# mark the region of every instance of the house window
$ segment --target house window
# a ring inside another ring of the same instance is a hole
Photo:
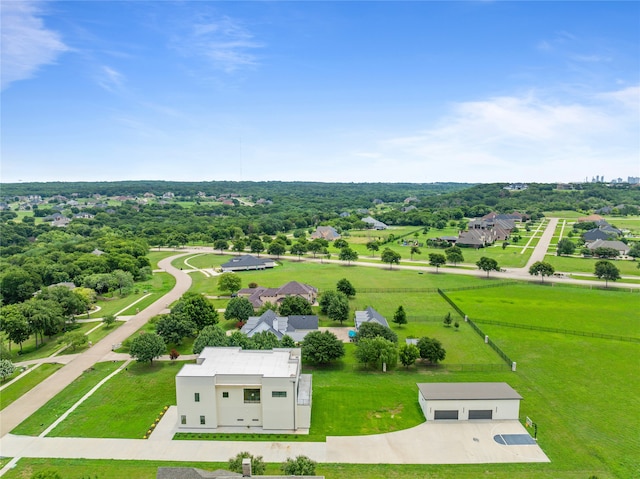
[[[244,403],[260,403],[260,389],[244,389]]]
[[[202,415],[200,417],[200,423],[201,425],[205,425],[206,424],[205,417],[206,416]]]
[[[225,392],[227,391],[223,392],[222,393],[222,397],[225,398],[229,398],[229,392]]]
[[[194,392],[194,398],[195,402],[200,402],[200,395],[197,391],[195,394]]]
[[[287,392],[285,391],[272,391],[272,397],[275,398],[286,398],[287,396]]]
[[[181,415],[181,423],[182,425],[186,425],[187,422],[186,415]]]

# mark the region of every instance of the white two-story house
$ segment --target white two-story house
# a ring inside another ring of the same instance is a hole
[[[245,350],[235,347],[207,347],[200,353],[196,364],[185,364],[176,377],[176,387],[178,418],[178,428],[184,430],[213,430],[220,427],[262,428],[263,430],[294,431],[309,429],[311,417],[311,398],[312,384],[311,375],[301,375],[301,349]]]

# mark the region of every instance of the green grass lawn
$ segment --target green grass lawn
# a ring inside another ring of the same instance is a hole
[[[96,363],[93,368],[84,372],[81,376],[68,386],[61,392],[50,400],[41,408],[11,431],[15,434],[36,436],[41,433],[94,386],[101,380],[120,366],[123,362],[107,362],[105,363]]]
[[[52,363],[46,363],[39,366],[19,380],[4,389],[0,393],[0,410],[5,408],[28,391],[61,368],[62,364]]]
[[[90,318],[101,318],[108,314],[115,314],[123,310],[122,315],[132,315],[136,313],[136,309],[141,310],[148,306],[172,289],[175,284],[175,278],[167,273],[154,273],[151,279],[143,282],[135,283],[135,292],[123,297],[106,298],[97,302],[101,309],[90,314]],[[148,294],[150,295],[136,304],[132,304],[143,297]]]
[[[588,273],[593,274],[595,267],[595,263],[599,260],[595,258],[569,257],[549,254],[545,257],[545,261],[553,265],[556,271],[567,272]],[[625,260],[615,260],[612,261],[619,270],[621,275],[628,275],[640,277],[640,269],[637,268],[638,262]]]
[[[142,438],[164,407],[175,404],[175,376],[184,362],[155,362],[151,365],[147,363],[132,363],[106,383],[83,403],[48,435],[52,436],[85,437]],[[109,427],[105,428],[104,418],[109,418]]]
[[[179,252],[173,251],[155,251],[151,250],[146,255],[149,260],[151,264],[151,270],[155,270],[159,268],[158,263],[161,260],[168,257],[173,256]]]

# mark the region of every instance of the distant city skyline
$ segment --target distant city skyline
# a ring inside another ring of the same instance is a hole
[[[1,2],[2,54],[0,173],[1,182],[153,180],[199,181],[442,182],[580,182],[594,178],[640,178],[640,2],[291,2],[39,1]]]

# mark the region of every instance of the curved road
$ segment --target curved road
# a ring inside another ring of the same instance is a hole
[[[152,317],[161,313],[172,303],[181,297],[191,287],[191,277],[170,264],[177,257],[191,253],[186,252],[160,261],[159,267],[175,277],[176,283],[174,288],[147,308],[137,314],[124,324],[83,353],[79,354],[71,361],[55,373],[40,383],[0,412],[0,437],[4,436],[37,410],[82,374],[86,370],[98,362],[109,360],[108,356],[112,351],[112,345],[122,342],[137,331]]]

